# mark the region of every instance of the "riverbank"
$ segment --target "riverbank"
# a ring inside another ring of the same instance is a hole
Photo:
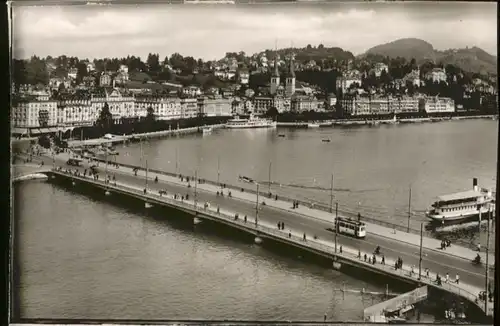
[[[102,138],[82,140],[74,140],[68,141],[68,147],[73,148],[73,147],[88,146],[96,146],[104,144],[114,144],[128,142],[137,141],[141,139],[150,139],[176,135],[197,133],[200,132],[201,127],[191,127],[189,128],[175,129],[160,131],[143,133],[139,133],[128,135],[113,135],[113,138]],[[219,129],[224,128],[225,124],[217,124],[209,126],[213,129]]]
[[[464,116],[442,117],[407,118],[388,119],[366,118],[361,117],[349,119],[333,119],[317,121],[309,120],[311,121],[283,122],[277,121],[277,127],[293,127],[304,128],[311,127],[310,124],[314,124],[318,127],[344,126],[359,125],[367,125],[392,124],[427,123],[462,120],[483,119],[490,119],[495,120],[499,117],[495,115],[480,115],[476,116]]]

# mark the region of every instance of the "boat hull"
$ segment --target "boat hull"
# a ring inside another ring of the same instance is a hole
[[[425,216],[430,219],[432,224],[443,225],[447,225],[467,223],[468,222],[479,221],[479,212],[455,216],[448,216],[444,217],[444,219],[442,215],[438,215],[430,214],[428,211]],[[481,215],[481,220],[485,220],[488,219],[488,214],[483,212]],[[492,216],[494,216],[494,212],[493,210]]]
[[[271,124],[267,125],[226,125],[226,128],[233,129],[247,129],[266,128],[276,128],[276,124]]]

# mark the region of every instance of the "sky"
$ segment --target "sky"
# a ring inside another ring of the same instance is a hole
[[[439,50],[477,46],[491,54],[497,55],[497,3],[439,3],[433,2],[421,3],[329,3],[317,4],[307,3],[295,4],[253,5],[178,5],[161,4],[65,5],[53,6],[13,5],[11,26],[12,30],[13,54],[14,58],[27,58],[33,55],[44,57],[64,55],[90,59],[108,57],[141,56],[144,60],[150,52],[159,54],[161,59],[176,52],[184,55],[207,60],[220,59],[228,52],[244,51],[248,54],[274,48],[277,41],[278,47],[304,47],[309,44],[340,47],[357,55],[376,45],[410,37],[423,39]]]

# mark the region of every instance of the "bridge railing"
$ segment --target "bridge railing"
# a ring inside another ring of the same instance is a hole
[[[296,201],[301,205],[313,209],[320,210],[326,212],[330,212],[330,207],[322,203],[294,199],[290,197],[278,194],[280,200],[289,202],[291,204]],[[393,223],[362,215],[361,220],[400,231],[407,232],[408,230],[407,226]],[[245,192],[256,195],[258,191],[247,186],[237,186],[229,184],[225,184],[226,188],[236,191],[241,191],[243,188]],[[149,168],[149,172],[172,177],[180,177],[181,174],[158,170]],[[338,211],[340,215],[342,215],[353,218],[357,218],[357,213],[347,209],[340,208]],[[124,163],[116,163],[108,160],[108,162],[132,169],[137,169],[145,172],[146,168]],[[225,183],[199,178],[197,178],[208,184],[215,186],[220,186]],[[259,195],[264,199],[265,198],[270,199],[268,191],[259,191]],[[410,228],[409,231],[414,234],[420,235],[420,230]],[[183,174],[183,176],[187,176],[191,179],[194,179],[194,176]],[[101,162],[105,162],[105,160],[93,158],[93,159]]]
[[[355,253],[350,249],[346,248],[340,252],[340,244],[337,249],[330,244],[324,244],[321,240],[309,239],[305,240],[301,237],[295,234],[285,232],[259,223],[255,225],[254,221],[247,220],[246,223],[241,217],[235,220],[235,215],[221,210],[217,211],[216,207],[199,208],[204,205],[202,203],[190,204],[186,201],[178,200],[150,192],[145,193],[141,190],[125,186],[118,182],[115,186],[112,182],[107,184],[102,180],[95,180],[90,177],[77,176],[69,172],[55,170],[56,172],[70,175],[74,178],[87,182],[98,184],[103,187],[106,187],[139,196],[148,199],[165,203],[191,211],[207,215],[216,220],[224,220],[230,224],[235,224],[247,229],[276,237],[284,241],[294,243],[294,244],[307,249],[313,249],[319,252],[325,253],[333,257],[337,256],[351,261],[355,261],[360,264],[372,268],[384,271],[384,272],[402,277],[413,279],[418,283],[418,274],[405,266],[401,269],[396,269],[390,264],[382,264],[378,263],[374,264],[364,261],[362,257],[363,253]],[[484,310],[484,306],[477,302],[478,296],[452,283],[442,282],[441,287],[449,292],[456,294],[463,297],[476,304]],[[432,280],[421,274],[421,282],[430,285],[437,286]],[[365,254],[371,255],[370,252]]]

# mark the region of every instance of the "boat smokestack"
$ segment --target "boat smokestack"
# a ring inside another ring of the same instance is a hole
[[[477,178],[473,178],[473,187],[474,191],[478,191],[478,182]]]

